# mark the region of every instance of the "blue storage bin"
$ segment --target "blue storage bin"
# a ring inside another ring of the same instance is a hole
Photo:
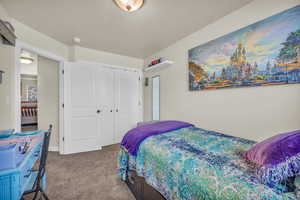
[[[29,136],[36,135],[42,132],[40,131],[26,131],[28,132],[24,132],[16,133],[15,136]]]
[[[17,145],[15,144],[10,144],[8,145],[0,146],[0,171],[9,169],[14,168],[17,166],[17,161],[16,157],[17,153]]]
[[[7,138],[11,136],[14,132],[14,129],[8,129],[4,130],[0,130],[0,139],[3,138]]]
[[[18,148],[23,145],[23,141],[16,144],[15,145],[15,154],[11,156],[7,157],[7,159],[15,159],[16,167],[5,170],[0,169],[0,200],[20,200],[22,195],[26,189],[31,187],[32,179],[35,175],[34,171],[28,176],[30,171],[34,165],[36,161],[40,158],[40,153],[42,146],[43,141],[43,137],[41,137],[38,142],[34,145],[32,149],[25,154],[22,154]],[[3,167],[3,163],[6,163],[8,161],[0,154],[0,166]],[[46,184],[46,176],[44,176],[42,182],[42,187],[45,188]],[[10,138],[18,138],[23,136],[13,134]],[[3,144],[0,148],[3,150],[12,149],[10,148],[5,148]],[[29,132],[29,135],[33,135],[38,134],[35,132]],[[23,134],[28,137],[28,133],[20,133]],[[42,134],[46,131],[39,131],[40,134]],[[25,137],[24,141],[26,141]]]

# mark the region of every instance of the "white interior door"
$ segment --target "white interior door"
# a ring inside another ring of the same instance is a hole
[[[139,119],[139,73],[131,71],[120,70],[116,70],[115,75],[115,80],[116,108],[115,125],[116,129],[115,134],[115,143],[119,143],[128,130],[132,129],[132,128],[136,127],[137,123]]]
[[[114,144],[114,123],[115,105],[114,101],[115,97],[114,84],[114,70],[110,68],[96,66],[96,86],[97,102],[99,106],[100,112],[101,110],[100,117],[101,117],[100,121],[101,125],[100,124],[101,134],[101,145],[104,146]]]
[[[93,66],[87,64],[71,63],[65,63],[64,84],[64,88],[65,94],[64,96],[65,100],[64,104],[65,104],[64,112],[65,120],[65,133],[64,137],[65,143],[65,153],[74,153],[97,150],[101,149],[100,134],[100,125],[99,121],[100,119],[98,110],[99,110],[97,103],[95,83],[96,77],[95,71]]]

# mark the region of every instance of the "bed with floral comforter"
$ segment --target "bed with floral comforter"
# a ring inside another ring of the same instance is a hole
[[[118,161],[120,178],[125,181],[130,170],[135,170],[139,176],[144,177],[147,183],[157,190],[168,200],[269,200],[297,200],[293,192],[289,192],[286,186],[281,185],[271,188],[265,185],[261,184],[251,171],[245,161],[241,158],[240,153],[250,148],[255,142],[248,140],[227,135],[194,127],[189,127],[150,137],[142,141],[136,156],[132,156],[122,147],[120,151]]]

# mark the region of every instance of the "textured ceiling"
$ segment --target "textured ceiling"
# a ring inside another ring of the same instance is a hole
[[[127,13],[118,8],[112,0],[0,0],[0,3],[4,6],[11,17],[49,36],[69,45],[72,44],[72,37],[79,37],[81,40],[81,45],[85,47],[130,56],[140,58],[144,58],[188,35],[198,30],[224,16],[250,2],[252,0],[147,0],[143,8],[136,12],[131,13]]]

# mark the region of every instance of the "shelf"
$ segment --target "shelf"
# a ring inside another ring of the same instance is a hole
[[[150,67],[145,67],[143,71],[146,72],[161,70],[172,65],[173,64],[175,63],[172,61],[166,60],[166,61],[159,63]]]

